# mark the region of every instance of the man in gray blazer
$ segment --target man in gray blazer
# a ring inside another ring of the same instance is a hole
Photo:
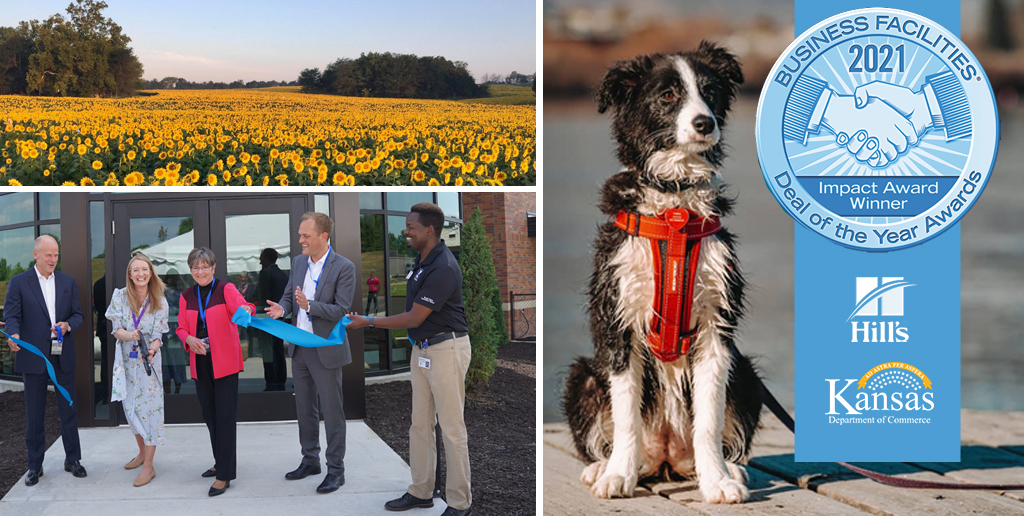
[[[323,411],[327,440],[326,458],[328,473],[316,490],[320,494],[336,491],[344,482],[344,463],[346,431],[342,391],[342,367],[353,361],[347,337],[342,345],[307,348],[289,343],[288,353],[292,358],[292,369],[301,449],[303,457],[299,467],[285,475],[286,479],[295,480],[320,473],[318,398]],[[299,233],[303,256],[294,258],[288,284],[279,303],[267,299],[266,311],[272,318],[281,318],[287,313],[292,313],[293,325],[325,338],[348,312],[356,289],[354,263],[334,252],[328,243],[334,222],[324,213],[310,212],[302,216]]]

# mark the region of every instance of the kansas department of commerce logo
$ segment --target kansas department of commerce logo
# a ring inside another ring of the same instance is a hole
[[[910,12],[880,8],[850,11],[821,22],[796,39],[774,65],[760,97],[756,130],[759,158],[767,185],[783,207],[801,224],[840,244],[860,250],[890,251],[918,244],[951,227],[976,201],[988,180],[995,160],[999,136],[997,112],[991,87],[977,59],[957,37],[933,21]]]

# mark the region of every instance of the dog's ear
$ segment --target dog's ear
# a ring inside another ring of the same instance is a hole
[[[703,58],[706,64],[718,75],[729,82],[732,90],[734,91],[744,82],[744,78],[740,64],[736,57],[726,49],[708,41],[702,41],[699,46],[697,51]]]
[[[629,60],[618,61],[607,71],[597,91],[598,111],[603,114],[609,107],[622,105],[638,87],[642,78],[653,66],[653,62],[650,56],[639,56]]]

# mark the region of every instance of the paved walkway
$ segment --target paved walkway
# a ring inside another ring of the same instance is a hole
[[[166,428],[167,445],[158,448],[155,461],[156,477],[150,484],[136,489],[132,484],[139,470],[125,470],[122,466],[138,452],[134,438],[129,428],[80,428],[86,478],[76,478],[63,470],[63,445],[59,438],[48,450],[43,464],[44,475],[36,486],[28,487],[20,480],[0,502],[0,512],[3,516],[26,515],[70,515],[74,516],[144,514],[148,516],[171,516],[285,514],[393,514],[383,508],[383,503],[404,493],[410,481],[409,466],[362,422],[349,422],[347,430],[346,484],[332,494],[319,494],[314,491],[327,472],[322,463],[323,474],[296,481],[285,481],[284,474],[298,466],[301,458],[296,423],[277,423],[239,424],[237,478],[223,495],[211,498],[206,494],[214,479],[199,476],[213,463],[208,431],[204,425],[177,425]],[[434,508],[416,512],[425,516],[439,514],[445,510],[445,502],[436,498]],[[321,425],[321,450],[326,449],[325,433]]]

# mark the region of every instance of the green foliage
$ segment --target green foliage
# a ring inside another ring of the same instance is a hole
[[[136,85],[142,78],[143,66],[128,45],[132,39],[122,33],[122,28],[101,13],[108,5],[103,1],[76,0],[66,9],[67,17],[57,14],[41,22],[36,20],[21,22],[17,28],[0,27],[0,93],[57,96],[125,96],[134,94]]]
[[[489,97],[468,99],[460,101],[464,103],[479,104],[502,105],[536,105],[536,93],[528,86],[524,86],[505,84],[487,84]]]
[[[462,228],[460,262],[463,274],[463,298],[472,346],[472,357],[466,379],[467,390],[486,384],[494,372],[497,350],[507,339],[503,327],[497,283],[491,248],[484,229],[481,210],[476,209]],[[493,302],[498,298],[498,306]]]
[[[183,219],[179,222],[179,227],[176,234],[179,236],[187,233],[192,231],[194,227],[194,221],[192,217],[188,217]]]
[[[335,94],[339,95],[388,98],[443,99],[456,99],[481,96],[485,94],[483,87],[476,84],[469,72],[467,63],[458,61],[453,62],[441,57],[420,57],[409,54],[386,53],[364,53],[357,59],[341,58],[328,65],[322,72],[317,68],[302,70],[297,80],[303,92]]]

